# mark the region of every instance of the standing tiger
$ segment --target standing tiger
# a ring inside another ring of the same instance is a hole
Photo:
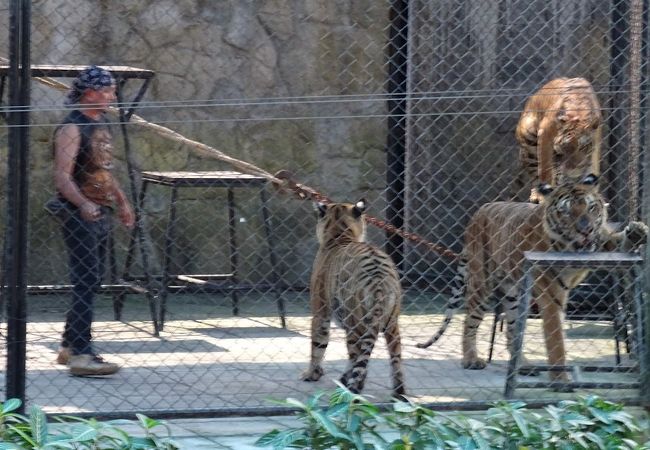
[[[519,159],[532,182],[530,201],[537,202],[542,199],[534,187],[540,184],[549,184],[555,186],[563,182],[565,177],[576,181],[590,173],[600,175],[600,152],[602,129],[602,117],[598,100],[590,83],[582,78],[559,78],[551,81],[540,88],[526,103],[516,129],[515,135],[520,147]]]
[[[404,378],[401,360],[401,343],[398,322],[402,293],[399,277],[394,263],[386,253],[365,242],[365,226],[364,213],[366,206],[364,199],[354,204],[345,203],[317,204],[318,216],[317,233],[319,248],[315,259],[310,284],[312,317],[311,334],[311,356],[309,368],[301,375],[304,381],[317,381],[324,373],[321,365],[329,339],[330,320],[333,314],[335,321],[345,330],[349,359],[349,366],[339,381],[353,392],[358,393],[363,389],[370,356],[379,334],[383,332],[387,343],[392,371],[393,394],[398,398],[405,394]]]
[[[467,308],[462,339],[462,366],[467,369],[484,369],[486,361],[478,357],[476,343],[477,330],[486,312],[494,309],[488,300],[495,294],[502,299],[506,313],[508,349],[512,352],[513,336],[523,273],[523,251],[560,251],[564,252],[629,251],[637,248],[647,241],[648,227],[640,222],[631,222],[622,232],[613,232],[606,225],[606,211],[604,202],[596,187],[597,177],[591,174],[579,182],[571,182],[554,188],[549,185],[541,185],[539,191],[544,197],[542,204],[514,202],[497,202],[484,204],[472,217],[465,231],[465,246],[458,273],[464,276],[464,286],[457,286],[448,306],[442,327],[429,341],[417,346],[423,348],[430,346],[443,334],[455,312],[463,303],[463,294]],[[562,319],[570,290],[577,286],[589,273],[586,269],[565,268],[561,270],[551,269],[534,273],[533,294],[541,313],[549,366],[565,365],[565,352]],[[550,371],[551,380],[564,381],[568,379],[565,373]]]

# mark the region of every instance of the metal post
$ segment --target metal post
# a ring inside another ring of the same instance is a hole
[[[627,169],[628,175],[628,214],[629,220],[636,220],[638,216],[639,174],[640,130],[640,101],[641,69],[643,22],[643,0],[631,0],[630,9],[630,57],[629,82],[630,86],[629,99],[628,140],[628,165]]]
[[[125,80],[118,80],[116,91],[119,109],[120,126],[123,138],[125,155],[127,164],[131,198],[134,207],[135,219],[134,229],[137,236],[141,254],[142,266],[145,275],[146,293],[154,317],[156,316],[155,305],[155,296],[151,277],[145,232],[143,213],[141,206],[140,198],[137,191],[137,183],[140,177],[133,159],[127,127],[127,123],[133,111],[130,111],[128,117],[123,100],[122,91],[124,86]],[[160,319],[153,318],[154,332],[154,336],[159,336],[159,333],[162,329],[162,322],[158,321],[164,319],[164,311],[157,311],[160,315]],[[149,83],[145,82],[138,94],[136,101],[132,103],[131,108],[136,104],[144,93],[144,91]],[[164,307],[164,300],[161,300],[162,307]]]
[[[387,134],[387,163],[386,170],[387,192],[387,205],[386,216],[388,223],[398,228],[402,227],[404,223],[405,158],[406,150],[406,104],[408,53],[408,24],[409,8],[408,0],[392,0],[390,8],[390,23],[388,53],[388,75],[387,90],[389,94],[387,105],[388,109]],[[404,239],[399,235],[391,233],[387,235],[386,251],[391,256],[398,267],[403,269]]]
[[[234,193],[232,187],[228,187],[227,192],[228,214],[229,243],[230,255],[230,271],[232,275],[233,288],[238,284],[238,265],[239,255],[236,236],[236,221],[235,212]],[[238,295],[236,289],[232,289],[231,294],[233,316],[238,316],[239,310]]]
[[[628,28],[627,16],[628,10],[628,0],[612,0],[610,39],[611,43],[610,56],[610,74],[608,92],[610,92],[607,106],[610,112],[608,126],[610,131],[608,145],[610,149],[608,153],[608,166],[615,169],[608,171],[613,174],[625,173],[621,162],[626,151],[625,120],[626,111],[623,107],[624,97],[627,95],[623,92],[626,76],[628,40],[626,36]],[[611,175],[604,184],[606,197],[611,201],[609,218],[613,221],[623,221],[625,217],[622,210],[625,205],[625,199],[617,195],[624,190],[624,182]]]
[[[172,261],[172,253],[174,245],[174,236],[177,218],[176,209],[178,197],[178,185],[172,185],[167,226],[165,233],[165,244],[163,258],[163,269],[159,308],[158,328],[155,335],[158,336],[158,331],[163,331],[166,312],[166,303],[170,281],[170,273]]]
[[[9,115],[7,197],[7,221],[5,241],[4,276],[7,286],[7,363],[6,394],[7,398],[20,398],[23,402],[20,412],[24,412],[26,368],[26,284],[25,280],[27,244],[28,190],[29,116],[31,67],[30,60],[30,0],[12,0],[10,8],[10,38]]]
[[[639,392],[641,405],[650,410],[650,265],[646,262],[650,261],[650,245],[645,245],[645,262],[643,266],[641,297],[640,302],[641,317],[637,317],[638,323],[637,325],[640,329],[637,335],[639,338],[638,354],[640,370],[640,388]],[[650,223],[650,182],[648,182],[647,176],[643,176],[644,181],[642,187],[642,221],[647,224]],[[650,153],[646,147],[642,158],[643,164],[643,174],[650,174]]]
[[[533,292],[533,268],[531,262],[525,262],[525,272],[522,289],[519,301],[517,319],[515,332],[513,337],[512,350],[508,367],[505,390],[504,394],[506,399],[512,399],[516,386],[516,378],[518,373],[523,345],[523,337],[525,330],[531,300]]]
[[[271,272],[273,288],[276,296],[276,300],[282,328],[286,328],[286,313],[284,301],[279,286],[280,277],[278,273],[279,268],[273,240],[271,220],[269,211],[267,194],[266,190],[266,186],[262,186],[260,190],[260,194],[262,213],[269,254],[269,258],[271,265]]]

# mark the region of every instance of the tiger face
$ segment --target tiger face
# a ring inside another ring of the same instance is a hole
[[[328,242],[338,242],[342,240],[357,242],[365,242],[366,236],[366,225],[363,216],[366,209],[366,203],[363,198],[354,204],[346,203],[329,204],[319,203],[317,205],[318,221],[316,230],[318,241],[321,246]]]
[[[544,219],[544,228],[549,237],[554,241],[563,243],[566,251],[593,251],[599,246],[600,232],[606,221],[606,208],[602,197],[599,193],[596,186],[597,176],[590,174],[578,183],[567,183],[553,189],[549,184],[539,186],[538,190],[544,197],[545,210]]]

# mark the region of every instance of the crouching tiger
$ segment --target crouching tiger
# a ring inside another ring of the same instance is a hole
[[[465,246],[457,277],[461,284],[456,285],[440,330],[426,343],[417,345],[422,348],[428,347],[441,337],[456,311],[465,303],[467,308],[462,338],[462,366],[467,369],[484,369],[486,361],[478,357],[476,344],[477,330],[486,312],[495,307],[488,302],[491,297],[503,299],[506,314],[508,350],[512,353],[513,337],[519,297],[520,281],[523,275],[523,251],[591,252],[596,251],[632,251],[647,241],[648,227],[640,222],[630,222],[622,232],[613,232],[607,226],[605,204],[595,185],[597,180],[596,175],[589,175],[580,182],[569,183],[553,188],[549,185],[541,185],[539,191],[543,196],[543,204],[500,202],[484,204],[472,217],[465,231]],[[587,276],[589,270],[568,268],[559,270],[549,269],[534,274],[533,295],[541,312],[549,366],[565,365],[565,352],[562,319],[569,292]],[[551,380],[568,381],[566,373],[550,371]]]
[[[402,295],[400,282],[395,265],[386,253],[365,242],[365,221],[363,216],[366,207],[364,199],[355,204],[339,203],[317,205],[318,215],[317,233],[319,248],[315,259],[310,284],[312,317],[311,334],[311,358],[309,368],[301,375],[304,381],[317,381],[324,373],[321,363],[329,340],[330,321],[333,314],[335,320],[345,331],[350,364],[339,381],[353,392],[358,393],[363,389],[370,356],[380,332],[384,333],[390,357],[392,372],[393,393],[397,398],[406,394],[401,359],[401,345],[398,321]]]
[[[602,120],[599,103],[591,84],[583,78],[558,78],[547,83],[538,90],[526,103],[516,129],[515,135],[520,147],[520,162],[530,178],[532,187],[542,184],[559,185],[569,178],[574,182],[591,173],[599,175]],[[530,196],[531,201],[538,202],[541,198],[534,187]]]

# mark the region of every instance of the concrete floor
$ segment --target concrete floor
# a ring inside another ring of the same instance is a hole
[[[345,367],[347,354],[341,329],[333,328],[325,363],[326,376],[314,384],[299,381],[299,374],[306,368],[310,349],[308,302],[304,295],[287,296],[287,329],[280,328],[273,297],[242,297],[240,317],[232,317],[229,298],[172,296],[169,301],[168,321],[160,337],[153,337],[145,298],[134,295],[128,298],[122,322],[112,320],[112,305],[109,297],[98,300],[93,330],[96,347],[102,355],[123,367],[117,375],[103,378],[78,378],[69,376],[67,368],[54,364],[67,298],[54,296],[36,297],[30,300],[27,348],[27,399],[49,413],[84,414],[110,413],[131,416],[136,412],[165,415],[175,412],[205,414],[261,414],[277,405],[271,401],[293,397],[304,399],[318,391],[331,389]],[[415,401],[441,403],[490,402],[502,399],[508,356],[505,346],[505,332],[497,333],[494,360],[484,371],[468,371],[460,368],[460,335],[462,316],[457,318],[440,341],[428,349],[418,349],[414,344],[424,341],[441,324],[440,308],[432,308],[416,300],[405,305],[400,324],[403,341],[403,356],[408,393]],[[606,322],[568,322],[565,327],[568,337],[569,362],[614,365],[614,343],[611,324]],[[383,338],[374,350],[364,393],[378,403],[390,400],[390,375]],[[539,320],[529,319],[525,350],[527,359],[541,363],[546,361]],[[544,389],[520,389],[516,397],[529,401],[571,397],[576,394],[560,394]],[[591,379],[603,381],[635,380],[639,374],[590,374]],[[479,347],[482,354],[487,355],[491,316],[480,331]],[[635,389],[604,393],[614,398],[636,397]],[[3,345],[1,362],[0,389],[4,389],[5,358]],[[0,332],[5,336],[6,326],[2,325]]]

